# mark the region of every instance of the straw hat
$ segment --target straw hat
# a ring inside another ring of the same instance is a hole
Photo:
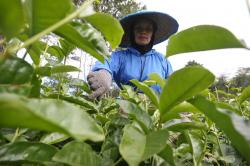
[[[140,19],[141,18],[146,18],[151,20],[154,21],[157,27],[157,31],[155,33],[155,39],[153,43],[154,45],[159,43],[167,39],[178,30],[178,26],[179,26],[176,20],[172,17],[167,14],[159,12],[149,11],[142,11],[132,14],[130,14],[121,19],[120,22],[123,28],[124,32],[124,34],[122,40],[120,44],[120,47],[126,47],[130,46],[130,36],[132,24],[136,22],[136,20]]]

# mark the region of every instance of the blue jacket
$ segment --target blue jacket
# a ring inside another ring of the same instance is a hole
[[[116,82],[119,87],[121,87],[121,84],[132,85],[132,83],[128,81],[135,79],[136,79],[142,82],[143,81],[148,79],[148,75],[153,72],[157,73],[163,78],[167,78],[172,72],[172,68],[170,63],[162,54],[158,52],[153,49],[143,55],[135,49],[129,46],[126,50],[122,50],[113,52],[110,58],[110,60],[106,60],[104,64],[98,61],[97,61],[95,65],[93,66],[92,71],[96,71],[101,69],[105,69],[111,73],[114,81]],[[153,89],[160,93],[161,91],[160,86],[156,85],[155,85],[151,87],[153,88]]]

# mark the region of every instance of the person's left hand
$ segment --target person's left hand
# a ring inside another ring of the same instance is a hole
[[[88,85],[89,83],[90,87],[93,91],[91,95],[90,94],[90,98],[94,99],[101,96],[107,92],[109,90],[112,83],[112,77],[110,73],[106,70],[102,69],[104,70],[94,71],[96,72],[90,72],[87,77]]]

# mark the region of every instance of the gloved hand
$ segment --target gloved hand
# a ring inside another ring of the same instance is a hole
[[[95,98],[99,97],[104,94],[108,91],[112,83],[112,77],[111,75],[108,71],[103,69],[103,70],[96,71],[94,72],[90,72],[87,77],[88,85],[89,83],[90,87],[93,91],[91,95],[90,94],[90,98],[94,99]]]

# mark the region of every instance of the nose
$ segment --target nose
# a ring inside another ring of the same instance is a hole
[[[152,32],[152,29],[151,28],[137,27],[135,29],[136,32],[141,33],[145,32],[148,33]]]
[[[148,33],[150,32],[146,29],[143,29],[139,32],[142,33]]]

